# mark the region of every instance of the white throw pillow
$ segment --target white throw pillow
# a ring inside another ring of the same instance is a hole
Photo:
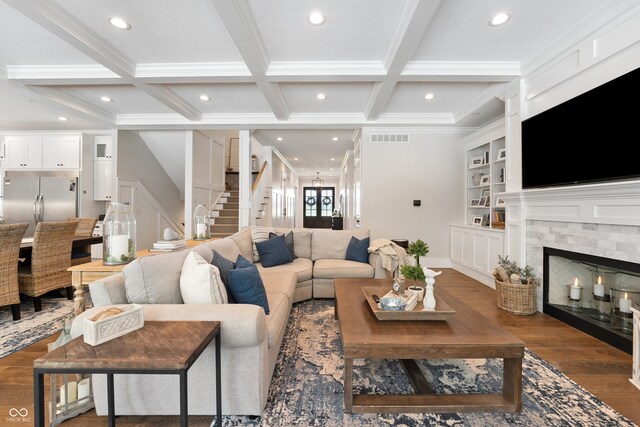
[[[269,240],[269,233],[274,232],[274,228],[259,226],[253,226],[251,229],[252,238],[253,246],[254,263],[260,261],[260,257],[256,245],[256,243],[264,241]]]
[[[225,304],[228,302],[226,289],[220,275],[219,269],[215,266],[207,262],[201,255],[193,251],[186,256],[182,268],[180,278],[180,289],[182,298],[185,304]]]

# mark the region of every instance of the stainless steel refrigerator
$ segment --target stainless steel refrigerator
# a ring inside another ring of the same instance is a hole
[[[3,184],[3,214],[5,223],[28,222],[29,226],[24,237],[33,237],[36,224],[41,221],[56,221],[78,216],[78,177],[76,172],[22,172],[7,172]]]

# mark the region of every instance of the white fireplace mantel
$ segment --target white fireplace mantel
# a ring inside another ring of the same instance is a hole
[[[500,193],[499,195],[508,204],[519,206],[523,220],[559,221],[585,223],[621,225],[640,225],[640,180],[620,182],[524,190],[518,192]]]

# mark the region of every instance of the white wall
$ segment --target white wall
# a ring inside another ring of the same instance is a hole
[[[371,238],[422,240],[429,244],[430,252],[424,259],[429,267],[449,267],[449,223],[461,223],[464,219],[465,182],[463,173],[465,160],[464,145],[461,140],[468,130],[419,129],[392,129],[392,133],[409,133],[410,143],[370,143],[370,133],[385,133],[387,129],[363,129],[361,151],[361,228],[370,230]],[[421,200],[421,206],[413,207],[414,199]]]

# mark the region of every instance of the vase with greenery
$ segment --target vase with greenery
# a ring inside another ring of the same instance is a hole
[[[429,252],[429,248],[427,244],[419,239],[410,243],[406,251],[407,254],[414,257],[416,262],[416,266],[420,268],[420,257],[425,255]],[[423,279],[424,281],[424,276]]]

